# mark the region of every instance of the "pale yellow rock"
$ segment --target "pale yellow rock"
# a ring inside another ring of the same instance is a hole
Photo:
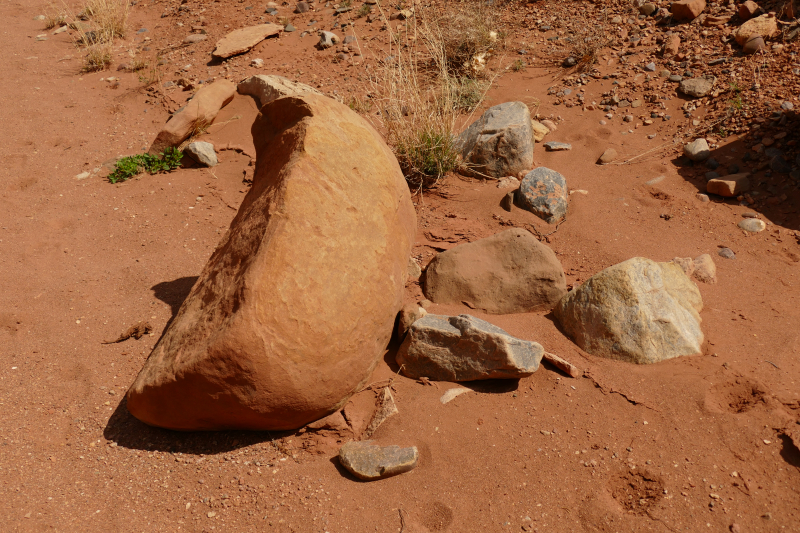
[[[777,20],[774,15],[766,14],[747,21],[738,28],[734,33],[734,37],[739,45],[743,45],[753,36],[759,35],[766,39],[777,35],[778,29]]]
[[[544,137],[550,133],[550,129],[541,123],[535,120],[531,121],[534,134],[534,138],[535,142],[541,142],[544,138]]]
[[[301,96],[308,93],[321,94],[319,91],[307,85],[292,81],[284,77],[276,75],[254,75],[238,83],[237,90],[239,94],[248,95],[255,97],[259,104],[259,108],[279,98],[287,96]]]
[[[633,258],[599,272],[577,288],[569,292],[554,309],[554,314],[563,328],[579,347],[594,355],[641,364],[653,363],[679,356],[700,353],[704,338],[701,329],[699,311],[703,309],[702,298],[696,286],[677,263],[659,263],[643,258]]]

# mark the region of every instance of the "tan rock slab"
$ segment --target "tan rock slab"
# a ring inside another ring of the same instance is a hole
[[[159,154],[169,147],[178,147],[195,131],[212,123],[220,110],[232,100],[235,93],[236,87],[233,83],[227,80],[218,80],[213,83],[200,89],[191,100],[187,102],[183,109],[174,114],[159,133],[149,149],[151,155]]]
[[[283,30],[283,26],[277,24],[267,23],[243,28],[230,32],[218,42],[212,54],[213,57],[219,59],[225,59],[248,51],[260,42],[268,37],[279,34]]]
[[[752,36],[760,36],[766,39],[777,35],[778,31],[778,27],[777,20],[772,13],[749,19],[734,32],[734,38],[739,45],[744,45]]]
[[[300,96],[310,93],[321,95],[319,91],[307,85],[292,81],[284,77],[276,75],[256,75],[245,79],[237,85],[237,90],[240,94],[254,96],[259,103],[259,108],[279,98],[287,96]]]
[[[737,174],[729,175],[719,178],[707,181],[707,192],[713,194],[725,197],[735,197],[749,190],[750,186],[749,177],[749,173],[741,173]]]

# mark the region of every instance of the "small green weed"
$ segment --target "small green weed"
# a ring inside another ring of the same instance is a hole
[[[517,72],[525,70],[527,66],[525,62],[521,59],[516,59],[512,64],[510,67],[511,71]]]
[[[731,106],[735,109],[739,110],[743,109],[744,105],[744,101],[742,100],[741,96],[736,96],[736,98],[731,99],[730,102]]]
[[[356,12],[355,14],[355,18],[361,18],[367,16],[372,12],[372,8],[371,5],[367,4],[363,4]]]
[[[146,153],[122,158],[116,164],[115,169],[108,177],[109,183],[115,183],[126,181],[142,172],[147,172],[151,174],[155,174],[161,172],[167,172],[179,168],[183,153],[174,148],[168,148],[159,156],[154,156]]]
[[[739,85],[735,82],[730,82],[729,85],[731,91],[737,93],[737,94],[741,92],[741,89]]]

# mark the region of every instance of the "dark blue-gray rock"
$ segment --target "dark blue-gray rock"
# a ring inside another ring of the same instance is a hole
[[[681,80],[679,87],[679,91],[689,96],[696,98],[704,97],[710,93],[714,85],[716,78],[712,76],[708,76],[702,77]]]
[[[529,108],[522,102],[507,102],[490,108],[477,120],[458,136],[457,143],[463,159],[470,173],[479,177],[499,178],[507,176],[515,176],[520,172],[531,168],[533,161],[534,137]]]
[[[407,335],[398,352],[396,360],[404,375],[416,379],[423,377],[438,381],[468,381],[499,378],[509,378],[516,379],[528,376],[537,370],[544,353],[542,346],[535,342],[518,339],[492,324],[469,315],[461,315],[452,317],[428,314],[412,324]]]
[[[730,248],[724,247],[719,250],[718,253],[721,257],[728,259],[735,259],[735,254]]]
[[[784,158],[778,155],[773,157],[770,163],[770,168],[773,172],[780,173],[788,173],[792,170],[791,166]]]
[[[218,162],[214,147],[212,143],[199,141],[190,143],[184,152],[195,161],[200,164],[209,167],[217,166]]]
[[[684,155],[691,160],[699,162],[706,160],[710,157],[710,148],[705,138],[699,138],[694,141],[685,145],[684,148]]]
[[[717,172],[713,171],[710,171],[705,173],[705,178],[708,182],[709,181],[713,179],[717,179],[721,177],[720,176]]]
[[[645,258],[636,257],[605,269],[568,293],[554,309],[554,314],[564,330],[580,348],[594,355],[641,364],[653,363],[680,356],[701,353],[704,338],[700,325],[701,320],[699,314],[703,307],[701,295],[696,286],[677,263],[658,263]]]
[[[572,149],[571,144],[559,142],[547,142],[543,144],[547,152],[548,151],[567,151]]]
[[[515,196],[516,205],[521,208],[530,211],[550,224],[554,224],[562,220],[566,215],[568,203],[568,192],[565,178],[556,171],[543,167],[539,167],[526,174],[521,183],[520,188]]]
[[[342,466],[358,478],[366,481],[381,479],[408,472],[417,466],[419,452],[416,447],[402,448],[396,445],[382,447],[374,444],[372,440],[367,441],[351,441],[342,446],[339,453],[339,461]]]
[[[705,166],[711,170],[715,170],[719,167],[719,163],[716,159],[712,158],[706,159]]]
[[[285,27],[284,26],[284,31],[287,32],[287,33],[296,31],[296,29],[291,23],[287,23]]]
[[[736,174],[740,172],[740,168],[737,163],[732,163],[728,165],[727,169],[729,174]]]
[[[576,59],[572,57],[569,57],[563,61],[562,65],[567,68],[575,66],[577,63]]]

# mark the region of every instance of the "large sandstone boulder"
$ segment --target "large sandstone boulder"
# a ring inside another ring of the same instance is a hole
[[[219,80],[200,89],[184,107],[173,115],[163,128],[151,145],[149,154],[158,155],[167,148],[180,146],[192,133],[211,124],[214,120],[222,107],[228,104],[233,98],[237,87],[229,80]]]
[[[461,149],[463,161],[475,176],[499,179],[506,176],[515,176],[520,172],[529,169],[533,165],[534,134],[529,109],[523,102],[507,102],[490,108],[476,121],[457,137],[457,142]]]
[[[686,275],[679,265],[672,263],[659,263],[643,258],[634,258],[608,268],[596,274],[579,287],[569,292],[554,309],[555,316],[568,335],[584,350],[594,355],[641,364],[652,363],[679,356],[700,353],[704,337],[700,327],[701,296],[696,286]]]
[[[224,429],[283,430],[297,428],[336,411],[366,382],[388,343],[402,299],[409,255],[416,230],[415,215],[407,185],[396,160],[378,133],[365,120],[345,106],[325,97],[309,94],[302,98],[284,97],[264,106],[252,127],[257,160],[253,184],[230,227],[177,314],[154,349],[126,396],[129,412],[147,424],[181,430]]]
[[[235,30],[229,33],[217,43],[212,55],[216,59],[226,59],[231,57],[248,51],[263,40],[267,38],[278,34],[283,30],[283,26],[271,23],[266,23],[247,27]]]
[[[456,304],[467,302],[473,307],[495,314],[520,313],[551,309],[566,293],[566,282],[562,266],[552,249],[539,242],[528,230],[513,228],[474,242],[457,246],[436,256],[427,266],[424,287],[425,296],[435,303]]]
[[[406,337],[398,351],[396,361],[404,375],[416,379],[423,377],[438,381],[468,381],[501,378],[517,379],[529,376],[537,370],[544,353],[543,347],[538,343],[515,338],[500,328],[470,315],[461,315],[452,317],[428,314],[412,324]]]
[[[295,96],[299,97],[305,94],[312,93],[322,95],[317,89],[298,82],[294,82],[284,77],[276,75],[254,75],[240,82],[237,86],[237,90],[240,94],[253,96],[258,102],[259,109],[265,105],[279,98],[289,96]]]

